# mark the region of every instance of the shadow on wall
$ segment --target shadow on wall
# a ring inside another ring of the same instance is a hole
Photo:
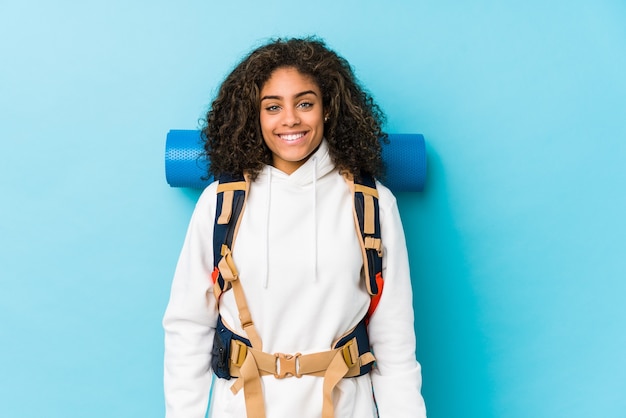
[[[495,418],[493,403],[493,383],[489,373],[488,343],[479,319],[479,303],[471,282],[471,276],[463,249],[463,238],[457,229],[450,205],[449,192],[446,186],[444,167],[438,154],[429,147],[427,180],[424,192],[396,194],[405,230],[412,273],[417,341],[417,355],[423,369],[423,390],[429,418],[470,417]]]
[[[192,211],[195,206],[195,205],[203,191],[202,189],[182,188],[177,188],[178,192],[184,196],[186,200],[190,201]]]

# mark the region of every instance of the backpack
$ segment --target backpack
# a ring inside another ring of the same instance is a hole
[[[372,176],[363,176],[358,179],[348,175],[343,175],[353,195],[353,209],[355,228],[360,244],[363,260],[363,270],[366,288],[371,297],[370,306],[366,315],[354,328],[348,331],[335,342],[331,350],[306,355],[277,353],[271,354],[262,351],[262,342],[254,326],[233,258],[232,252],[245,206],[251,179],[246,175],[223,175],[219,178],[213,238],[214,266],[212,277],[214,285],[214,295],[218,304],[222,293],[232,289],[239,312],[241,324],[248,338],[231,331],[218,315],[212,351],[211,367],[217,376],[226,379],[239,377],[230,389],[236,394],[243,387],[248,418],[265,418],[262,390],[260,376],[272,374],[277,378],[298,377],[304,374],[324,377],[324,399],[322,413],[323,418],[333,418],[332,390],[342,378],[360,376],[371,371],[375,358],[371,352],[367,331],[367,322],[377,307],[383,288],[382,265],[382,249],[378,197],[375,180]]]

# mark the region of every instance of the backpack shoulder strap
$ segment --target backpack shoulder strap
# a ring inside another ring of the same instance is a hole
[[[381,238],[380,220],[378,196],[375,179],[367,174],[357,178],[345,177],[354,195],[354,218],[363,257],[365,282],[368,292],[372,297],[368,314],[368,318],[372,315],[377,306],[383,290],[382,262],[383,250]]]
[[[214,290],[215,297],[218,302],[222,292],[228,290],[231,286],[230,282],[223,279],[218,265],[224,256],[232,251],[245,205],[248,189],[249,191],[249,180],[243,175],[220,175],[217,191],[216,212],[215,217],[213,239],[213,251],[214,269],[212,275],[213,282],[215,283]]]
[[[251,316],[239,277],[238,271],[233,260],[232,251],[241,221],[250,185],[250,177],[246,174],[238,176],[220,176],[217,191],[216,209],[213,238],[214,268],[212,275],[214,283],[214,294],[218,305],[220,297],[224,291],[232,288],[239,313],[240,322],[252,346],[258,350],[262,350],[262,342],[252,320]]]

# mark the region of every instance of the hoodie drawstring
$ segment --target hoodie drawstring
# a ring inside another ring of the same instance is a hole
[[[317,227],[317,161],[317,156],[312,156],[313,170],[313,178],[312,186],[313,188],[312,195],[313,225],[313,235],[312,233],[313,238],[312,242],[313,246],[312,256],[313,262],[313,268],[314,282],[318,282],[317,267],[318,257],[317,250],[318,246]]]
[[[269,251],[270,241],[269,243],[270,217],[271,195],[272,172],[271,167],[267,165],[266,170],[268,177],[266,195],[266,213],[265,226],[266,230],[264,231],[265,237],[265,267],[263,270],[264,277],[263,286],[267,290],[269,278],[269,260],[270,256]]]

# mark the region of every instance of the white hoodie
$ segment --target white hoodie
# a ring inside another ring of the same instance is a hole
[[[247,204],[233,249],[233,255],[256,328],[263,343],[263,351],[270,353],[310,353],[328,350],[336,339],[357,324],[366,313],[370,300],[361,276],[362,259],[352,213],[352,196],[343,178],[335,168],[329,156],[327,144],[324,140],[319,148],[304,165],[289,176],[268,165],[251,185]],[[210,368],[211,350],[217,313],[211,277],[213,266],[212,238],[217,184],[213,182],[202,194],[194,211],[173,280],[170,299],[163,321],[165,332],[165,364],[164,377],[167,418],[204,418],[210,402],[208,416],[215,418],[246,418],[243,389],[234,396],[230,389],[234,381],[214,377]],[[379,416],[383,418],[424,418],[426,414],[421,390],[421,369],[415,358],[415,343],[410,275],[404,235],[395,199],[388,189],[378,183],[382,238],[384,247],[383,274],[385,285],[379,305],[369,324],[369,336],[377,364],[369,375],[342,379],[333,392],[336,418],[366,418]],[[279,379],[265,375],[262,379],[267,418],[320,418],[322,405],[322,377],[307,376]],[[221,296],[219,311],[227,324],[244,338],[232,290]]]

